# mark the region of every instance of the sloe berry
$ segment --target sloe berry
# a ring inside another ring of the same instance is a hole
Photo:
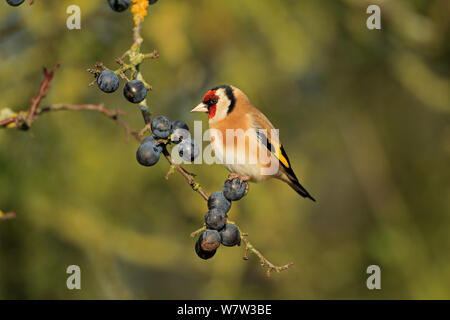
[[[124,90],[124,95],[127,100],[132,103],[139,103],[145,99],[147,94],[147,89],[145,85],[142,81],[138,80],[132,80],[125,85]]]
[[[218,209],[212,209],[205,214],[205,223],[207,227],[207,228],[215,230],[221,230],[225,225],[227,220],[227,216],[225,213]]]
[[[164,116],[157,116],[152,120],[151,125],[151,129],[154,135],[162,139],[166,139],[170,134],[171,132],[172,124],[170,120]]]
[[[183,140],[190,138],[190,134],[188,125],[185,122],[181,121],[173,121],[172,124],[171,141],[177,144],[181,142]]]
[[[210,210],[214,209],[218,209],[224,213],[225,214],[229,211],[231,207],[231,203],[224,195],[222,191],[217,191],[213,193],[209,196],[208,203],[208,209]]]
[[[241,241],[240,233],[238,228],[233,224],[229,223],[227,223],[224,228],[220,231],[221,240],[221,244],[225,246],[231,246],[240,245]]]
[[[178,150],[180,157],[181,157],[187,162],[192,162],[199,154],[199,149],[197,145],[194,140],[193,140],[189,138],[184,140],[178,145]]]
[[[211,251],[215,250],[220,246],[221,238],[221,237],[218,231],[214,230],[206,229],[206,230],[202,232],[199,238],[200,246],[203,251]]]
[[[203,259],[206,260],[211,258],[215,255],[216,251],[217,250],[207,251],[203,250],[201,247],[201,240],[200,238],[196,241],[195,246],[195,250],[198,256]]]
[[[99,89],[106,93],[111,93],[117,90],[119,86],[119,77],[113,72],[109,70],[105,70],[100,73],[100,74],[97,79],[97,82]]]
[[[111,8],[112,9],[117,12],[121,12],[127,9],[131,3],[131,0],[108,0],[108,2]]]
[[[25,0],[6,0],[7,3],[12,6],[18,6],[22,4]]]
[[[150,136],[146,142],[145,141],[141,144],[137,151],[136,156],[137,160],[141,165],[146,166],[152,166],[156,164],[160,158],[161,148],[160,146],[154,145],[149,138],[151,138]]]
[[[154,136],[149,136],[144,139],[141,144],[147,143],[151,143],[152,145],[156,146],[160,153],[161,151],[162,153],[163,148],[160,143],[157,142],[158,138]]]
[[[226,198],[231,201],[235,201],[239,200],[245,195],[246,187],[246,182],[241,183],[239,178],[235,178],[230,181],[231,180],[226,180],[223,187],[223,193]]]

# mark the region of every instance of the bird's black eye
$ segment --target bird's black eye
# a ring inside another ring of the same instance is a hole
[[[205,103],[209,106],[213,106],[217,104],[218,100],[217,98],[213,98],[211,99],[210,99]]]

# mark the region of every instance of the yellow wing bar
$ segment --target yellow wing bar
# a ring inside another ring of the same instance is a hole
[[[279,160],[286,168],[290,168],[290,165],[287,159],[283,155],[281,150],[282,146],[278,148],[277,149],[275,155]]]

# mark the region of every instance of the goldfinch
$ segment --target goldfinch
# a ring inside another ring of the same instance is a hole
[[[264,114],[251,104],[247,96],[238,88],[226,85],[213,88],[207,92],[200,104],[190,111],[208,113],[209,120],[211,147],[216,158],[231,172],[230,178],[238,177],[243,181],[259,182],[271,178],[276,178],[287,183],[301,196],[316,201],[299,182],[292,168],[288,157],[278,137],[278,132]]]

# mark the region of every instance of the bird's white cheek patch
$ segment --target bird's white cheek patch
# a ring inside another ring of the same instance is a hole
[[[214,123],[223,120],[227,115],[229,105],[230,106],[231,102],[226,95],[223,89],[220,89],[216,91],[216,95],[219,97],[218,102],[216,105],[216,110],[214,116],[210,117],[209,123],[212,124]]]

